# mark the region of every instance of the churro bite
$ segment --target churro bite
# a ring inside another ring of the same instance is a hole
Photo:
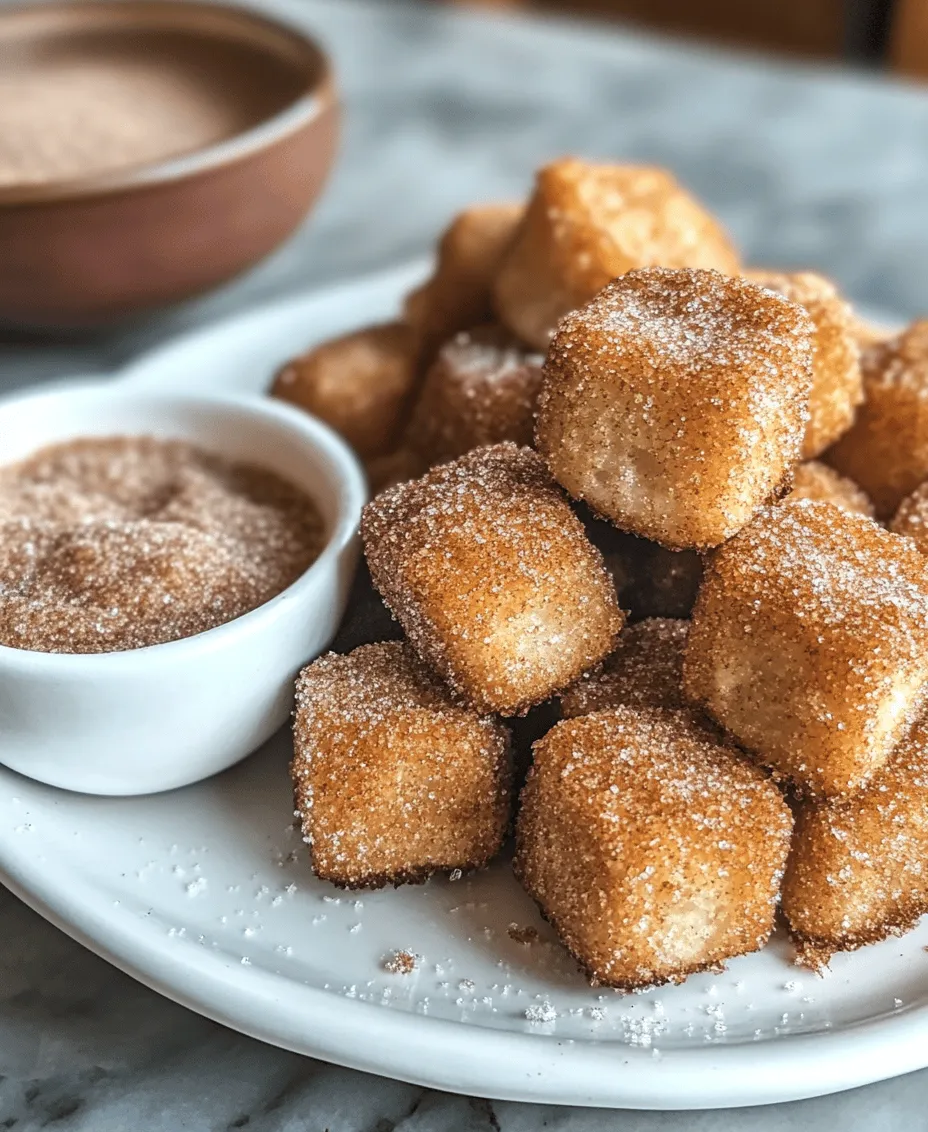
[[[271,396],[293,404],[322,419],[340,434],[362,458],[380,457],[391,450],[403,425],[414,380],[415,342],[409,328],[399,322],[362,329],[328,341],[287,363],[277,374],[271,389]]]
[[[890,525],[890,529],[894,532],[912,539],[919,550],[924,554],[928,554],[928,480],[902,501]]]
[[[785,801],[765,774],[693,721],[687,713],[625,706],[561,722],[535,745],[535,759],[522,795],[517,831],[516,875],[593,983],[631,990],[682,980],[696,971],[719,969],[727,959],[759,949],[771,934],[780,882],[787,855],[792,819]]]
[[[566,719],[620,706],[683,709],[688,706],[683,691],[682,679],[683,661],[689,622],[682,619],[648,618],[625,627],[619,638],[618,648],[600,665],[585,675],[561,695],[561,711]]]
[[[484,867],[499,850],[509,819],[510,776],[507,733],[502,725],[455,703],[446,689],[402,641],[362,646],[346,656],[327,654],[303,670],[297,683],[292,772],[296,807],[316,875],[348,889],[423,881],[434,872]]]
[[[610,280],[632,269],[648,266],[711,268],[733,275],[740,269],[737,253],[718,222],[664,170],[650,167],[596,164],[565,158],[542,168],[537,175],[536,187],[518,231],[503,258],[494,286],[495,306],[500,319],[518,338],[544,351],[560,318],[592,299]]]
[[[475,448],[508,440],[518,444],[533,443],[536,403],[541,380],[542,355],[527,352],[506,330],[494,325],[487,325],[459,333],[442,347],[427,373],[406,433],[406,445],[419,454],[425,466],[449,461]]]
[[[684,665],[685,691],[760,760],[806,795],[825,796],[847,793],[862,786],[885,762],[924,702],[928,677],[928,564],[909,540],[886,531],[869,519],[825,503],[807,500],[768,509],[711,556],[693,614]]]
[[[857,484],[820,461],[811,460],[798,465],[794,472],[793,488],[783,502],[793,502],[803,499],[831,503],[846,510],[873,518],[874,512],[873,504]]]
[[[492,284],[503,255],[511,242],[523,212],[522,204],[508,202],[473,206],[460,213],[443,234],[438,244],[437,263],[432,277],[407,297],[404,309],[404,319],[414,333],[418,346],[420,363],[428,364],[440,346],[459,332],[493,320]]]
[[[852,426],[827,453],[825,458],[830,465],[859,484],[872,500],[879,518],[889,519],[903,500],[928,477],[928,319],[914,323],[898,337],[867,349],[861,359],[865,399]]]
[[[746,274],[753,282],[777,292],[805,308],[814,325],[812,370],[813,378],[808,408],[809,412],[801,453],[804,460],[817,456],[847,431],[853,421],[855,410],[863,398],[858,344],[854,332],[856,321],[849,306],[829,280],[810,272],[786,273],[767,271],[752,271]]]
[[[534,450],[506,443],[475,450],[451,463],[434,468],[421,479],[389,489],[366,506],[362,521],[362,535],[373,580],[419,654],[477,709],[517,715],[566,686],[612,650],[623,620],[612,582],[600,556]]]
[[[834,952],[854,949],[908,931],[928,909],[928,739],[928,725],[922,720],[865,788],[847,798],[802,803],[797,807],[795,833],[782,889],[782,908],[803,963],[813,967],[824,966]]]
[[[712,271],[651,268],[630,272],[607,286],[591,303],[562,319],[545,362],[535,441],[558,483],[619,527],[672,548],[711,548],[735,534],[762,505],[789,490],[805,427],[811,378],[813,324],[801,306],[741,278],[728,278]]]

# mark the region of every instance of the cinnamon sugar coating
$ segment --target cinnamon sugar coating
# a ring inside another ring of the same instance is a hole
[[[717,970],[727,959],[761,948],[771,933],[792,822],[789,809],[772,782],[733,749],[712,737],[685,713],[625,706],[562,722],[535,746],[535,761],[523,793],[517,827],[516,875],[594,983],[629,991],[682,980],[696,971]]]
[[[427,373],[406,433],[406,445],[420,456],[425,466],[446,462],[475,448],[508,440],[520,445],[533,443],[536,403],[541,380],[542,355],[528,353],[508,332],[497,326],[487,325],[459,333],[442,347]]]
[[[361,532],[373,580],[419,654],[447,680],[451,687],[480,710],[517,715],[566,686],[611,651],[624,618],[603,561],[535,452],[506,443],[476,450],[413,481],[385,491],[365,507]]]
[[[826,461],[839,472],[855,480],[873,501],[879,518],[889,519],[903,500],[928,477],[928,319],[914,323],[897,337],[867,349],[861,359],[865,397],[852,428],[825,454]]]
[[[585,675],[561,695],[561,707],[564,718],[572,718],[620,706],[683,709],[689,706],[684,695],[682,682],[683,662],[689,623],[682,619],[648,618],[625,627],[619,638],[618,648],[600,665]]]
[[[870,517],[874,517],[874,508],[872,503],[863,491],[851,480],[820,461],[810,460],[798,465],[794,471],[793,488],[783,502],[792,502],[802,499],[831,503],[846,510]]]
[[[236,618],[269,600],[296,580],[316,558],[324,542],[323,523],[314,503],[295,487],[268,471],[226,461],[184,442],[142,437],[82,439],[45,448],[26,460],[0,470],[0,644],[36,652],[93,653],[131,650],[193,636]]]
[[[459,214],[440,238],[435,269],[431,278],[407,297],[404,308],[404,319],[415,335],[420,364],[427,365],[432,361],[438,348],[459,332],[493,320],[492,284],[502,258],[514,235],[523,212],[522,204],[509,202],[472,206]]]
[[[496,311],[504,325],[535,349],[545,350],[559,319],[592,299],[612,279],[632,269],[648,266],[711,268],[733,275],[740,269],[737,253],[716,220],[664,170],[652,167],[594,164],[567,157],[539,170],[535,189],[520,227],[500,266],[494,289]]]
[[[507,731],[499,724],[456,703],[405,642],[390,642],[360,647],[345,657],[329,653],[304,669],[297,682],[292,773],[296,806],[315,875],[349,889],[422,881],[435,872],[485,867],[500,848],[510,815],[510,775]]]
[[[608,285],[591,303],[562,319],[545,362],[535,441],[556,479],[572,494],[623,529],[673,548],[712,548],[737,532],[763,504],[788,491],[805,427],[811,378],[813,324],[801,306],[749,282],[706,271],[651,268],[630,272]]]
[[[928,565],[909,540],[887,532],[869,519],[821,502],[802,501],[765,510],[746,528],[711,556],[692,618],[684,665],[685,691],[760,760],[806,795],[829,796],[857,790],[883,765],[923,705],[928,677]]]
[[[362,458],[368,459],[383,456],[392,450],[404,425],[415,376],[415,339],[408,327],[399,322],[360,329],[327,341],[284,365],[276,376],[270,391],[271,396],[295,405],[320,418],[341,435]]]
[[[802,803],[797,807],[795,835],[783,885],[782,907],[802,962],[815,968],[827,964],[834,952],[852,950],[910,930],[928,910],[928,724],[922,719],[900,745],[887,764],[876,773],[867,786],[848,798]]]
[[[854,334],[855,320],[851,308],[828,279],[810,272],[788,273],[755,270],[747,273],[747,278],[759,285],[777,292],[805,308],[814,325],[812,373],[813,381],[809,404],[809,413],[801,453],[803,459],[810,459],[818,455],[838,439],[852,424],[856,407],[864,400],[859,359],[859,348]]]
[[[894,532],[912,539],[919,550],[924,554],[928,554],[928,480],[902,501],[891,522],[890,529]]]

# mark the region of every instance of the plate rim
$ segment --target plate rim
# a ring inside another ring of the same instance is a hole
[[[757,1042],[717,1043],[660,1053],[619,1043],[560,1039],[554,1034],[496,1030],[355,1000],[258,968],[241,966],[184,938],[170,940],[146,925],[157,921],[110,913],[105,891],[71,869],[40,865],[35,857],[17,852],[7,830],[0,830],[0,879],[24,903],[76,941],[139,982],[180,1005],[247,1036],[301,1054],[424,1087],[506,1101],[647,1110],[688,1110],[747,1107],[809,1098],[856,1087],[924,1068],[928,1062],[928,1004],[811,1034],[782,1035]],[[14,782],[15,772],[3,769],[2,777]],[[416,1072],[409,1064],[417,1059],[424,1069]]]
[[[89,950],[150,989],[222,1025],[269,1044],[351,1068],[427,1087],[496,1100],[648,1110],[687,1110],[744,1107],[809,1098],[869,1084],[928,1066],[928,1002],[817,1033],[781,1035],[756,1042],[718,1043],[654,1053],[617,1042],[562,1039],[551,1033],[493,1029],[354,1000],[260,968],[242,967],[185,939],[168,942],[142,919],[113,914],[104,889],[77,870],[39,863],[0,825],[0,880],[26,905]],[[354,300],[360,292],[401,291],[424,276],[429,260],[417,259],[384,270],[278,298],[174,336],[138,355],[112,375],[118,381],[144,383],[151,370],[234,325],[260,327],[267,319],[314,304]],[[0,767],[0,783],[20,781],[16,773]]]
[[[172,358],[186,350],[193,349],[225,330],[234,328],[238,332],[253,326],[261,326],[270,318],[283,317],[291,311],[295,314],[315,303],[335,303],[357,296],[359,292],[381,292],[393,290],[399,299],[406,290],[425,280],[433,262],[432,256],[417,256],[388,267],[351,278],[341,279],[330,285],[323,284],[294,293],[290,292],[185,330],[143,350],[111,373],[112,379],[142,388],[148,386],[151,380],[150,371],[163,364],[169,364]]]

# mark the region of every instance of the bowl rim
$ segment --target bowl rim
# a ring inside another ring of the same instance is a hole
[[[39,671],[44,675],[104,678],[118,668],[121,674],[130,674],[130,669],[179,660],[182,649],[205,658],[227,646],[232,635],[244,636],[261,631],[264,622],[285,615],[288,604],[303,595],[346,549],[359,532],[361,512],[368,497],[367,478],[354,452],[330,426],[305,411],[272,399],[251,394],[212,394],[131,390],[101,380],[14,395],[0,401],[0,425],[5,411],[23,403],[75,398],[91,400],[102,397],[143,406],[157,402],[243,411],[294,434],[323,457],[332,482],[339,481],[337,504],[325,544],[316,559],[289,586],[259,606],[231,620],[191,636],[134,649],[95,653],[58,653],[16,648],[0,644],[0,671],[15,669],[19,672]]]
[[[337,105],[331,58],[316,39],[294,23],[227,0],[26,0],[0,8],[0,22],[33,13],[45,15],[57,12],[83,14],[116,10],[142,15],[145,9],[230,17],[255,28],[286,37],[302,51],[307,61],[305,90],[296,99],[248,129],[187,154],[97,174],[0,187],[0,209],[41,206],[130,192],[183,180],[237,163],[291,136]]]

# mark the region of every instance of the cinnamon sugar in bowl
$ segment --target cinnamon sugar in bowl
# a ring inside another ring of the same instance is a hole
[[[65,788],[99,794],[146,794],[194,782],[231,765],[261,745],[289,717],[294,673],[326,647],[340,619],[357,557],[357,528],[366,485],[355,457],[327,426],[282,404],[246,397],[197,397],[139,392],[96,383],[20,397],[0,405],[0,528],[0,761],[23,774]]]
[[[231,279],[263,258],[293,232],[317,199],[333,163],[338,133],[338,102],[330,64],[323,50],[299,26],[232,4],[200,0],[43,0],[0,7],[0,322],[59,328],[100,325],[183,300]]]

